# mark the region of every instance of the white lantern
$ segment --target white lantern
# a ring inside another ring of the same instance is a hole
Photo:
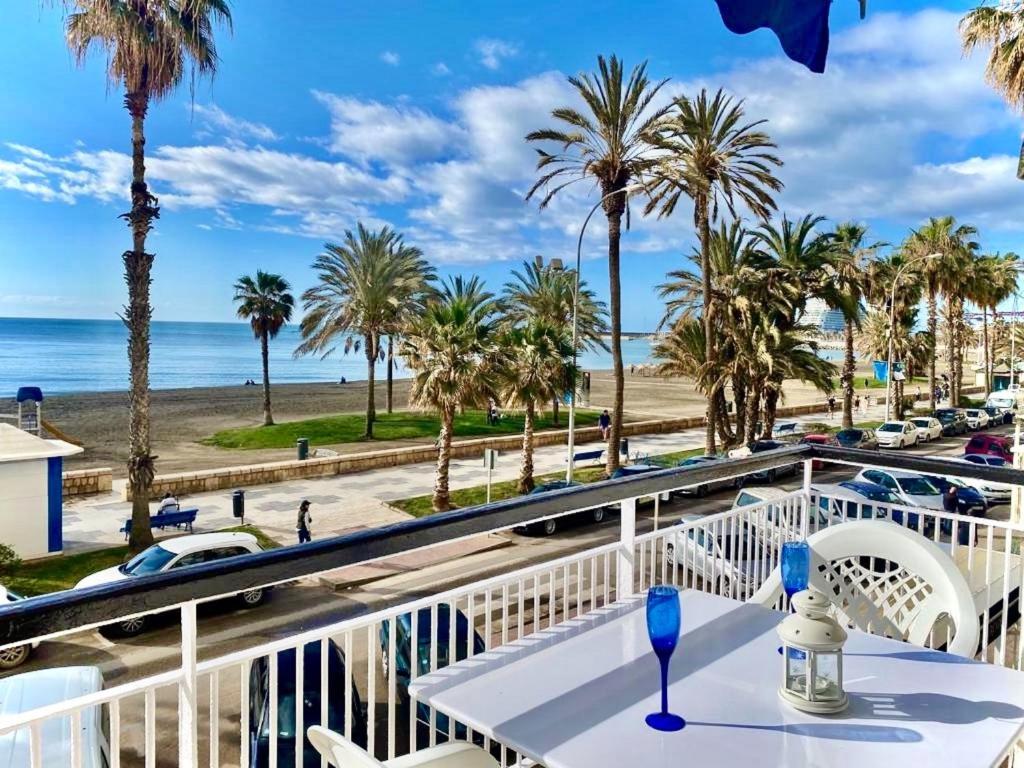
[[[817,590],[809,589],[795,594],[791,601],[794,612],[780,623],[777,630],[782,642],[783,660],[783,682],[779,692],[781,698],[799,710],[819,714],[838,713],[848,707],[848,698],[843,689],[842,647],[848,637],[846,631],[829,613],[830,605],[826,596]]]

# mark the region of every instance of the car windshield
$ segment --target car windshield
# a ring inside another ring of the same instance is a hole
[[[863,432],[859,430],[843,430],[838,432],[836,436],[839,441],[845,440],[854,441],[859,440],[863,437]]]
[[[917,419],[912,419],[911,422],[917,426],[926,427],[930,426],[930,420],[925,418],[919,418]]]
[[[897,480],[900,487],[907,494],[920,496],[939,495],[940,491],[932,484],[924,478],[915,478],[898,478]]]
[[[904,427],[901,423],[887,423],[882,425],[878,429],[878,431],[883,432],[902,432]]]
[[[972,417],[976,417],[979,415],[979,411],[974,409],[968,409],[966,412],[967,415]]]
[[[155,545],[142,552],[122,567],[122,573],[136,575],[145,575],[159,572],[174,558],[175,554],[158,545]]]

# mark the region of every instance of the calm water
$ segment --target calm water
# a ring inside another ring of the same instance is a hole
[[[19,386],[40,386],[45,393],[59,393],[120,390],[127,389],[126,331],[120,321],[0,318],[0,397],[13,396]],[[155,389],[237,385],[249,378],[260,380],[260,351],[248,325],[235,323],[154,322],[152,327],[151,386]],[[365,379],[365,358],[336,353],[324,361],[315,357],[291,358],[299,339],[298,327],[294,325],[285,327],[270,346],[271,381],[289,383]],[[649,363],[650,343],[646,340],[631,340],[623,343],[625,365]],[[610,369],[610,354],[583,354],[580,363],[585,369]],[[385,376],[386,365],[378,364],[377,378]],[[400,368],[396,375],[405,376],[406,372]]]

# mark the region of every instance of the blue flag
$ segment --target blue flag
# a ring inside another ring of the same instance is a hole
[[[746,34],[760,28],[768,28],[775,32],[787,56],[793,60],[803,64],[816,73],[824,73],[829,43],[829,32],[828,23],[831,0],[716,0],[724,22],[730,31],[739,34]]]

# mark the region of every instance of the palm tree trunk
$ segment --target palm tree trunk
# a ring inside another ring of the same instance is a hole
[[[264,416],[264,426],[272,426],[274,423],[271,407],[270,379],[269,374],[269,351],[268,334],[265,329],[260,336],[261,355],[262,359],[263,387],[263,392],[264,400],[263,404]]]
[[[728,414],[727,403],[724,388],[717,388],[714,395],[714,407],[717,415],[716,422],[716,426],[718,438],[723,446],[728,446],[733,444],[735,440],[735,434],[732,430],[731,420]]]
[[[777,387],[773,386],[767,390],[765,397],[764,417],[763,422],[762,439],[771,439],[776,417],[776,413],[780,392]]]
[[[982,306],[983,320],[983,336],[984,358],[984,367],[986,387],[986,394],[992,391],[992,378],[990,366],[990,355],[987,311],[987,307]]]
[[[432,505],[435,512],[441,512],[450,510],[449,479],[449,468],[451,455],[452,429],[454,418],[454,409],[443,409],[441,413],[441,428],[438,443],[438,456],[436,468],[435,484]]]
[[[938,407],[935,393],[937,382],[936,369],[937,347],[937,291],[933,288],[929,288],[928,297],[928,309],[927,330],[930,338],[929,343],[929,361],[928,374],[929,400],[933,410]]]
[[[746,430],[743,436],[743,443],[749,443],[757,439],[757,423],[760,412],[760,403],[762,396],[762,389],[760,384],[755,384],[748,395],[745,418],[746,424]]]
[[[610,476],[619,466],[619,445],[621,436],[624,401],[624,377],[621,342],[621,305],[620,262],[621,210],[619,206],[625,204],[619,199],[623,195],[616,195],[607,202],[618,204],[607,210],[610,300],[611,346],[613,362],[614,394],[607,452],[606,471]]]
[[[738,376],[733,379],[734,402],[736,415],[735,424],[735,438],[737,442],[741,442],[745,439],[747,419],[747,405],[748,393],[746,381],[742,378]]]
[[[535,406],[531,399],[525,404],[523,441],[522,446],[522,458],[517,490],[521,494],[526,494],[534,489],[534,467],[533,462],[534,440],[534,428]]]
[[[954,334],[955,354],[954,359],[955,373],[954,377],[955,385],[955,392],[954,405],[959,406],[961,396],[963,365],[963,322],[964,307],[962,297],[958,296],[954,305]]]
[[[151,271],[155,255],[146,252],[146,239],[154,220],[160,216],[157,199],[150,193],[145,179],[144,124],[149,101],[147,92],[126,94],[125,105],[132,117],[132,158],[131,211],[123,216],[132,230],[133,248],[122,255],[128,292],[128,305],[123,320],[128,330],[128,354],[130,370],[129,394],[129,444],[128,483],[132,496],[132,528],[129,541],[130,550],[137,553],[153,543],[149,513],[149,504],[155,472],[154,457],[150,454],[149,368],[151,308],[150,299]]]
[[[364,346],[367,362],[367,397],[364,439],[373,439],[373,427],[375,419],[375,365],[377,356],[376,339],[372,334],[367,334],[364,338]]]
[[[843,402],[842,425],[843,429],[851,429],[853,425],[854,380],[855,374],[854,339],[854,323],[848,320],[845,324],[845,339],[844,362],[842,375],[843,395]]]
[[[717,365],[713,321],[710,256],[709,252],[710,238],[708,203],[706,196],[699,194],[694,197],[694,212],[696,229],[700,242],[700,249],[703,309],[702,314],[705,337],[705,363],[710,381],[715,379],[714,372]],[[716,453],[715,433],[717,414],[715,405],[714,392],[709,390],[706,394],[705,454],[712,455]]]
[[[386,396],[386,410],[388,414],[393,413],[393,380],[394,358],[394,337],[390,333],[388,337],[387,360],[387,373]]]
[[[955,408],[958,404],[958,399],[955,372],[956,342],[954,299],[950,296],[946,296],[946,300],[947,304],[946,308],[947,362],[947,371],[949,379],[950,395],[950,406]]]

